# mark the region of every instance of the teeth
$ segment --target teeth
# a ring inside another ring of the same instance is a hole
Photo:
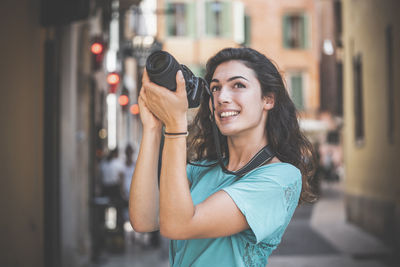
[[[222,118],[233,116],[235,116],[239,114],[239,112],[235,111],[230,111],[228,112],[222,112],[220,116]]]

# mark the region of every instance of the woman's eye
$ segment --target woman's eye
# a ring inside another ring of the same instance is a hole
[[[234,88],[245,88],[245,85],[242,83],[238,82],[234,84]]]
[[[215,92],[219,90],[219,86],[212,86],[211,88],[211,92]]]

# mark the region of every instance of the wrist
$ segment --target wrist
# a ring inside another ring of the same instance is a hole
[[[161,136],[162,131],[162,127],[143,127],[143,135],[159,135]]]
[[[174,133],[182,132],[186,132],[188,127],[186,117],[183,121],[183,119],[179,121],[174,121],[176,122],[170,123],[165,125],[165,132]]]
[[[182,124],[168,125],[165,126],[165,132],[172,133],[178,133],[187,132],[187,122],[186,124]]]

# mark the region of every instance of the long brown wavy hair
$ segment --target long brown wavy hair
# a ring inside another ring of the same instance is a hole
[[[272,62],[264,55],[251,48],[225,48],[208,60],[206,67],[206,72],[205,79],[209,85],[215,70],[220,64],[228,61],[235,60],[241,61],[243,64],[254,71],[262,89],[263,97],[272,92],[275,96],[275,104],[273,109],[269,111],[267,121],[265,126],[267,133],[268,143],[280,161],[292,164],[301,170],[302,178],[302,189],[300,198],[300,202],[309,202],[314,200],[315,196],[310,187],[309,181],[313,175],[315,167],[315,162],[312,144],[308,140],[301,132],[299,127],[296,108],[289,96],[282,78],[278,70]],[[189,128],[191,134],[188,140],[189,151],[188,156],[191,161],[209,160],[213,161],[217,160],[216,147],[212,132],[212,123],[210,119],[211,113],[209,106],[209,102],[210,96],[205,93],[198,111]],[[229,157],[229,152],[227,142],[227,137],[219,133],[221,148],[224,157]]]

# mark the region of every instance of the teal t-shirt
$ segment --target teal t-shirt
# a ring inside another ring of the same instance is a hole
[[[170,240],[170,267],[185,267],[190,266],[194,267],[255,266],[265,266],[269,255],[277,247],[298,203],[301,190],[301,175],[300,170],[288,163],[272,163],[255,169],[237,180],[235,176],[223,172],[219,166],[209,168],[187,165],[187,174],[191,184],[190,192],[195,206],[218,191],[223,190],[230,196],[244,215],[251,229],[249,229],[233,235],[224,237],[204,239],[176,240]],[[205,161],[200,164],[206,164],[209,162]]]

